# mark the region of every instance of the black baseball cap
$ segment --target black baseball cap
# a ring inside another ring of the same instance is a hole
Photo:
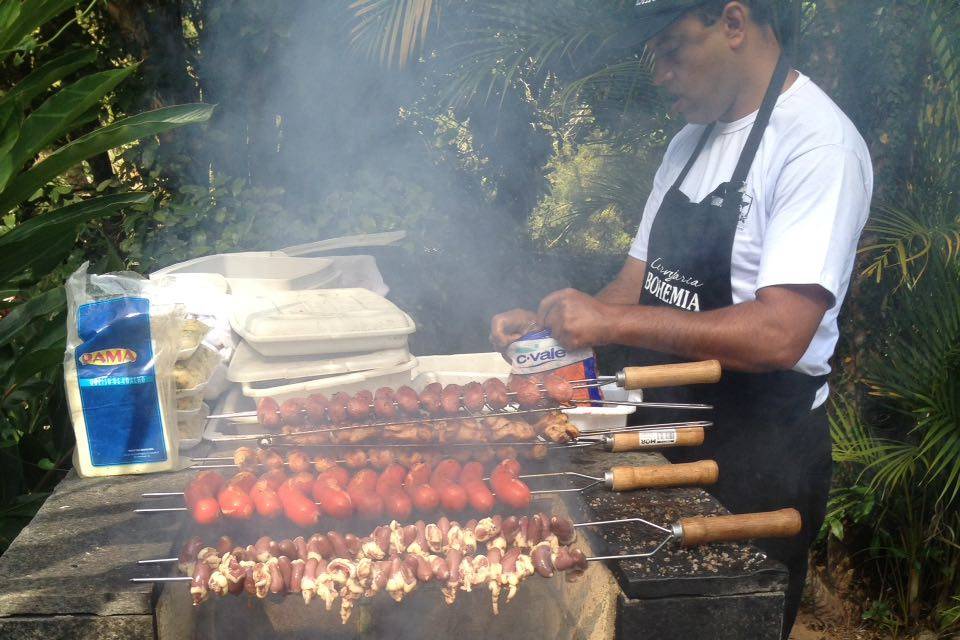
[[[640,31],[639,36],[642,42],[647,42],[670,26],[692,8],[705,4],[709,0],[636,0],[636,15],[639,23]]]

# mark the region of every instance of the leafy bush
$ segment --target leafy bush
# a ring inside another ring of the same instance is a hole
[[[64,348],[65,324],[64,295],[61,285],[68,269],[81,257],[76,244],[94,221],[107,219],[123,209],[148,202],[150,195],[139,192],[77,195],[66,178],[82,161],[142,138],[208,119],[213,108],[201,104],[162,108],[92,127],[104,99],[136,69],[131,66],[78,76],[95,59],[92,50],[77,49],[37,63],[0,98],[0,242],[0,425],[0,551],[4,548],[42,500],[43,492],[70,454],[72,432],[64,418],[60,363]],[[27,55],[41,57],[46,46],[74,20],[66,22],[52,38],[41,40],[55,20],[78,4],[73,0],[0,1],[0,65],[22,66]]]

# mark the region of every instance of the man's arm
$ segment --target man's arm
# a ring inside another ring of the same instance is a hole
[[[637,304],[641,294],[646,268],[646,262],[629,256],[616,278],[599,292],[595,297],[600,301],[612,304]]]
[[[753,372],[761,372],[791,369],[806,351],[826,311],[833,302],[831,294],[818,285],[781,285],[759,289],[755,300],[720,309],[696,313],[671,308],[607,303],[570,288],[556,292],[543,299],[538,314],[541,324],[550,328],[557,339],[569,348],[612,343],[652,349],[692,360],[717,359],[725,369]]]

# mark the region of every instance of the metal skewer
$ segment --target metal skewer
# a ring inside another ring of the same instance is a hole
[[[653,550],[646,552],[586,557],[588,561],[621,560],[651,557],[672,541],[686,548],[719,541],[739,541],[764,538],[783,538],[797,536],[802,528],[802,520],[798,510],[788,508],[775,511],[755,513],[712,516],[697,516],[682,518],[668,526],[662,526],[639,517],[572,523],[574,528],[619,525],[638,523],[665,535]],[[131,582],[173,582],[193,579],[184,575],[158,578],[132,578]],[[157,564],[178,562],[178,558],[162,558],[147,560],[140,560],[137,564]]]

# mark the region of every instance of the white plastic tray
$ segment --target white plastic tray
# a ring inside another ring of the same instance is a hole
[[[356,288],[281,292],[250,298],[235,298],[230,315],[230,325],[246,342],[261,354],[268,357],[367,352],[391,349],[406,348],[408,336],[415,331],[415,325],[410,317],[392,303],[368,290]]]
[[[332,357],[324,355],[291,356],[270,358],[262,355],[245,342],[241,342],[231,360],[228,372],[228,379],[233,382],[250,383],[272,381],[295,380],[345,374],[393,367],[410,361],[412,357],[407,348],[344,355]]]
[[[411,373],[417,365],[417,358],[411,358],[407,362],[388,368],[358,372],[336,376],[329,376],[290,384],[242,383],[243,394],[252,398],[270,397],[280,402],[290,398],[310,396],[310,394],[320,392],[328,395],[339,391],[351,393],[364,389],[374,390],[383,386],[398,387],[411,382]]]
[[[340,274],[330,259],[320,257],[312,258],[265,254],[261,252],[239,252],[206,256],[169,266],[154,273],[151,277],[176,276],[184,274],[216,274],[225,278],[231,294],[256,295],[281,290],[309,289],[336,285]]]

